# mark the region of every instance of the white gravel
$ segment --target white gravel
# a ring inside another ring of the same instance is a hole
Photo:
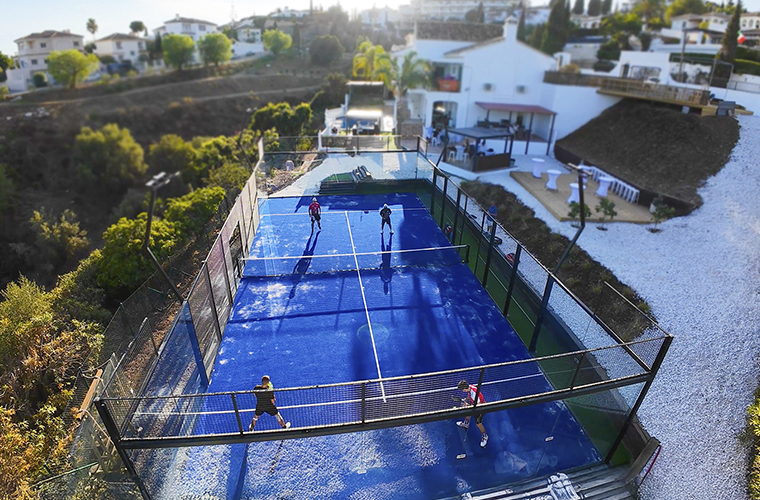
[[[690,215],[664,222],[660,233],[650,233],[646,226],[622,223],[607,224],[609,231],[599,231],[590,223],[578,241],[579,246],[640,294],[651,306],[662,327],[676,336],[664,364],[639,413],[641,419],[648,431],[663,443],[663,451],[641,490],[643,500],[672,500],[690,498],[738,500],[746,498],[745,464],[748,451],[738,437],[745,427],[745,415],[758,381],[758,354],[760,350],[760,307],[758,279],[760,262],[760,117],[740,117],[741,135],[728,164],[699,190],[705,204]],[[515,194],[555,231],[570,237],[576,232],[568,222],[560,223],[523,188],[502,171],[481,176],[481,180],[502,185]],[[523,157],[517,161],[521,168],[529,170],[529,158]]]

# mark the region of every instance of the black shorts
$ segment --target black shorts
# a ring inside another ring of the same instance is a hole
[[[483,413],[476,413],[475,416],[475,422],[478,424],[482,424],[484,415]]]
[[[272,407],[260,408],[257,407],[255,411],[255,415],[256,417],[260,417],[265,412],[272,416],[277,416],[278,412],[277,408],[276,407]]]
[[[312,220],[315,221],[320,221],[321,217],[320,214],[312,214],[311,217]]]

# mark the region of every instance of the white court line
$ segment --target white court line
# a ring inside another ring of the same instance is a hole
[[[384,387],[382,381],[382,377],[380,369],[378,356],[374,337],[371,323],[369,315],[368,308],[362,280],[357,257],[356,254],[356,250],[352,234],[348,213],[346,210],[345,215],[353,253],[360,285],[360,289],[364,305],[367,322],[372,344],[376,365],[383,401],[386,402]]]
[[[466,248],[466,244],[460,245],[453,245],[441,247],[433,247],[392,250],[376,252],[356,252],[341,254],[334,254],[312,255],[308,256],[308,258],[329,258],[355,256],[360,256],[394,254],[400,254],[413,252],[432,251],[439,251]],[[287,260],[304,259],[305,255],[293,255],[289,256],[259,257],[244,257],[240,260],[247,261]]]

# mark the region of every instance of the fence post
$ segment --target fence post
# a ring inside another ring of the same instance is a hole
[[[232,392],[231,397],[236,418],[239,428],[239,432],[241,435],[244,434],[244,431],[239,411],[236,399],[236,394]]]
[[[518,267],[522,249],[522,246],[518,244],[514,255],[514,259],[512,265],[512,272],[510,278],[510,282],[508,287],[507,296],[503,312],[503,316],[507,317],[509,307],[511,302],[516,278],[517,278],[517,269]]]
[[[206,276],[208,281],[209,291],[209,296],[211,300],[212,310],[214,316],[217,334],[217,338],[221,341],[222,337],[222,326],[220,323],[216,306],[216,301],[214,296],[214,292],[211,280],[209,268],[208,261],[204,261],[203,267],[206,271]]]
[[[529,352],[535,352],[536,350],[537,342],[544,316],[554,283],[554,277],[550,274],[547,277],[546,287],[545,287],[541,305],[538,313],[533,333],[529,346]]]
[[[432,188],[431,197],[431,206],[430,210],[431,216],[434,216],[435,195],[437,182],[437,170],[435,167],[433,170]]]
[[[462,244],[463,235],[464,231],[465,225],[469,216],[467,210],[467,206],[469,198],[469,196],[465,195],[465,201],[464,206],[462,210],[463,214],[462,219],[462,228],[461,228],[459,240],[459,244]]]
[[[456,230],[460,209],[461,194],[461,190],[457,185],[457,193],[456,206],[452,230],[450,237],[451,242],[453,243],[455,239],[456,235]]]
[[[650,371],[650,376],[641,391],[641,392],[622,427],[620,432],[617,437],[605,459],[605,463],[609,464],[614,454],[621,443],[631,424],[633,419],[636,414],[656,376],[673,339],[672,335],[664,338],[663,343],[658,353]]]
[[[478,243],[478,250],[477,250],[475,266],[473,273],[477,274],[478,263],[479,263],[482,244],[482,240],[484,239],[483,234],[483,228],[485,220],[486,213],[484,211],[483,214],[477,239]]]
[[[489,246],[487,254],[482,285],[485,289],[486,286],[488,275],[490,269],[490,265],[494,244],[495,238],[496,224],[495,220],[492,220],[489,242]]]
[[[572,380],[571,380],[569,388],[573,389],[577,377],[580,371],[586,355],[586,353],[584,350],[581,357],[577,368],[574,373]]]
[[[145,500],[152,500],[150,494],[146,487],[138,475],[134,465],[121,444],[121,437],[117,426],[113,418],[104,401],[100,399],[96,399],[94,403],[109,436],[118,454],[129,474],[138,487],[142,495]]]
[[[476,415],[475,414],[475,410],[478,404],[479,400],[479,395],[481,394],[481,390],[482,382],[484,377],[485,367],[481,367],[479,377],[476,390],[476,396],[474,399],[472,416]]]
[[[445,203],[447,200],[447,198],[448,176],[446,176],[445,178],[444,176],[443,194],[442,199],[441,218],[440,227],[443,228],[444,224]]]

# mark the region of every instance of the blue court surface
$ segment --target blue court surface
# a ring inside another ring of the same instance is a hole
[[[260,275],[242,279],[211,378],[208,392],[249,391],[267,373],[276,387],[293,387],[400,376],[529,358],[528,352],[497,307],[462,260],[432,252],[404,252],[382,255],[353,256],[362,253],[411,250],[451,245],[415,194],[318,197],[323,210],[322,231],[312,233],[307,212],[311,198],[266,199],[260,207],[261,223],[251,249],[251,257],[294,256],[298,259],[247,261],[244,275]],[[164,483],[164,494],[193,497],[211,495],[215,498],[443,498],[600,461],[600,457],[573,416],[561,401],[486,414],[483,422],[490,439],[486,448],[479,447],[480,433],[473,422],[468,432],[449,421],[325,437],[243,445],[197,447],[181,451],[180,467]],[[391,207],[394,234],[381,234],[379,210],[385,202]],[[534,369],[528,391],[552,389],[542,374]],[[318,256],[348,254],[359,263],[360,271],[343,270],[346,257],[322,258]],[[280,413],[296,427],[303,410],[282,407]],[[263,414],[256,430],[275,429],[276,420]],[[501,396],[484,392],[487,401]],[[465,452],[467,459],[455,458]]]

